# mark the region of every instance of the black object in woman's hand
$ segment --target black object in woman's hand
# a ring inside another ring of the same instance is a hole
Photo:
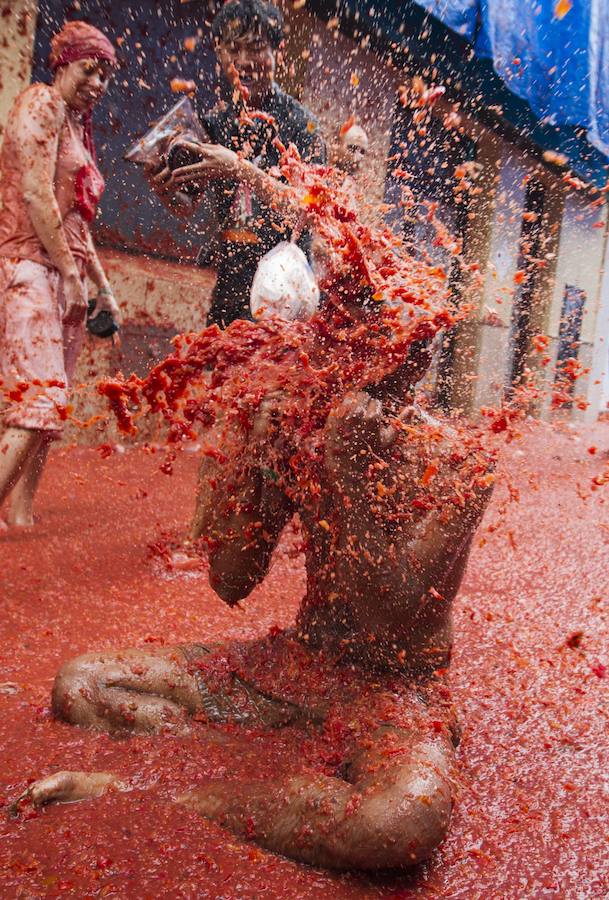
[[[105,309],[101,309],[95,316],[94,313],[97,303],[97,298],[89,300],[86,324],[88,332],[97,337],[104,338],[112,337],[120,328],[109,311]]]

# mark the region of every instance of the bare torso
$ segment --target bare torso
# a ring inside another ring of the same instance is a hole
[[[353,461],[341,472],[345,451],[343,421],[339,431],[331,425],[326,436],[326,471],[318,503],[298,510],[304,535],[308,587],[298,614],[296,635],[306,645],[355,662],[367,669],[394,671],[417,677],[448,665],[452,640],[452,602],[458,590],[468,558],[472,529],[472,516],[463,516],[459,522],[441,523],[437,510],[426,509],[423,495],[432,457],[435,499],[448,499],[454,472],[451,457],[458,439],[453,431],[412,404],[391,412],[405,425],[433,443],[433,453],[421,452],[420,438],[412,438],[412,446],[394,434],[386,446],[376,446],[376,473],[362,469],[352,478]],[[378,430],[386,429],[389,420],[371,400]],[[280,508],[282,501],[273,485],[263,484],[262,491],[275,492],[270,505]],[[422,571],[421,549],[434,564]],[[289,516],[292,509],[285,502],[284,515]],[[359,411],[351,427],[357,430]],[[404,508],[411,508],[408,517],[403,514]]]
[[[240,835],[298,860],[331,867],[373,869],[409,865],[428,857],[446,833],[451,812],[455,738],[443,676],[450,650],[450,608],[464,570],[471,541],[489,495],[489,482],[475,477],[460,493],[460,503],[451,496],[455,461],[452,433],[410,407],[400,417],[367,394],[348,395],[329,417],[324,436],[322,500],[299,509],[305,538],[308,585],[295,630],[245,644],[211,648],[198,645],[86,655],[65,664],[56,678],[53,701],[56,714],[72,722],[109,730],[155,731],[189,729],[193,715],[213,725],[227,723],[272,728],[290,725],[335,735],[335,773],[307,771],[269,781],[208,781],[178,800]],[[256,465],[240,465],[238,454],[228,453],[228,464],[211,455],[202,466],[194,536],[204,535],[209,542],[210,582],[225,603],[238,603],[265,577],[282,530],[296,510],[291,499]],[[43,797],[72,784],[85,791],[89,774],[62,772]],[[270,439],[264,424],[263,441]]]

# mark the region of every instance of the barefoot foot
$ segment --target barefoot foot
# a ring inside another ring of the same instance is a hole
[[[35,518],[31,508],[9,507],[6,519],[9,527],[26,528],[35,526]]]
[[[15,816],[28,806],[39,807],[51,803],[69,803],[101,796],[109,789],[126,790],[126,786],[112,773],[102,772],[61,771],[33,782],[10,807],[10,813]]]

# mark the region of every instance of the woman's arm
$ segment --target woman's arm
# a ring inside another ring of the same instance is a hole
[[[22,183],[23,197],[34,229],[48,255],[51,262],[61,275],[66,302],[65,320],[75,322],[83,319],[86,312],[85,291],[77,266],[66,239],[61,215],[53,189],[59,137],[65,116],[65,107],[60,98],[50,88],[33,93],[20,110],[13,125],[17,130],[18,163],[22,172]]]
[[[89,234],[88,239],[87,275],[97,288],[97,294],[96,313],[104,309],[111,313],[115,321],[119,324],[121,320],[121,312],[114,296],[113,291],[97,254],[91,235]]]

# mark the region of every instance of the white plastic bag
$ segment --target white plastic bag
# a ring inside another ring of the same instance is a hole
[[[252,285],[250,295],[250,308],[254,319],[275,316],[291,321],[306,321],[314,315],[319,306],[320,292],[313,272],[303,251],[294,243],[281,242],[264,256],[259,262]]]

